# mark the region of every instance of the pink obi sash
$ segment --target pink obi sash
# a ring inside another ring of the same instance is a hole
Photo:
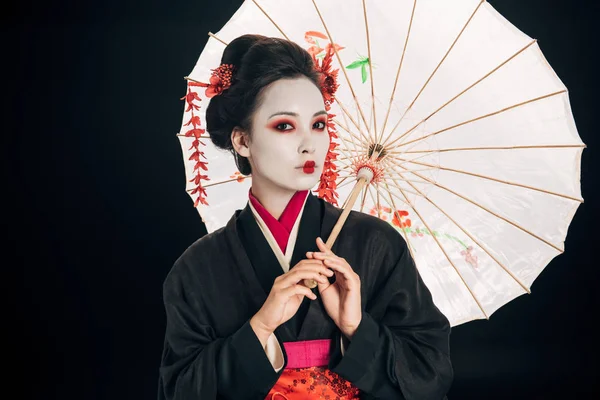
[[[327,366],[329,362],[329,356],[331,344],[331,340],[327,339],[320,340],[316,340],[293,342],[284,342],[283,344],[287,355],[288,361],[285,369],[291,369],[315,367]]]
[[[287,356],[288,362],[280,377],[268,394],[265,400],[295,400],[320,399],[359,400],[360,390],[351,383],[328,369],[331,340],[313,340],[297,342],[283,342]]]

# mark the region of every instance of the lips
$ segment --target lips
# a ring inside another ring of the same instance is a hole
[[[315,162],[313,161],[306,161],[304,165],[303,166],[303,172],[307,174],[311,174],[314,173],[315,167]]]

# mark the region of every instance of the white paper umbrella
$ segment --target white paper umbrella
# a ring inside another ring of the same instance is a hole
[[[337,0],[245,1],[223,28],[209,39],[189,77],[185,111],[179,136],[183,151],[188,189],[209,232],[224,226],[234,211],[245,206],[251,179],[239,175],[231,154],[215,148],[204,131],[205,92],[194,82],[210,82],[211,70],[217,68],[226,43],[247,33],[286,38],[306,47],[320,64],[330,59],[339,84],[330,110],[332,147],[328,158],[331,162],[316,192],[334,204],[374,215],[392,224],[406,240],[421,275],[437,305],[453,325],[487,317],[520,294],[528,293],[534,280],[554,257],[562,253],[569,225],[582,199],[580,189],[580,161],[584,145],[579,137],[571,111],[567,89],[545,59],[537,43],[506,20],[490,4],[479,0],[389,0],[385,1]],[[360,169],[376,173],[373,181],[356,180]]]

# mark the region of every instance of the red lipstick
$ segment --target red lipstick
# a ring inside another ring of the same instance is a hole
[[[310,174],[314,173],[315,167],[315,162],[313,161],[308,161],[304,164],[303,168],[303,172],[307,174]]]

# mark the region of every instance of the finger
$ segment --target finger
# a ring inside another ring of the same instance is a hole
[[[324,260],[325,266],[341,274],[345,280],[349,280],[353,282],[359,282],[359,277],[352,269],[347,262],[342,262],[341,259],[335,259],[329,258]]]
[[[303,285],[298,285],[298,284],[289,287],[281,291],[281,294],[287,298],[288,299],[295,295],[303,295],[315,301],[317,297],[310,289]]]
[[[286,275],[296,273],[299,271],[309,270],[312,271],[317,271],[321,270],[325,268],[324,264],[322,260],[310,259],[312,260],[306,259],[308,260],[303,260],[290,269]]]
[[[287,276],[281,280],[280,285],[283,288],[289,287],[299,283],[304,280],[311,279],[323,283],[327,280],[327,277],[322,274],[318,271],[312,270],[300,270],[293,273],[286,274]],[[327,269],[323,267],[323,271]]]
[[[320,270],[324,271],[326,269],[322,260],[311,259],[307,259],[301,261],[288,272],[289,273],[302,270]]]
[[[296,271],[307,269],[313,269],[313,271],[315,267],[323,273],[328,276],[331,274],[327,273],[328,269],[324,267],[324,265],[323,260],[311,259],[304,259],[306,260],[302,260],[291,269],[289,273]]]
[[[333,254],[320,237],[319,236],[316,240],[316,242],[317,246],[321,252],[328,254]]]
[[[319,260],[323,260],[330,257],[333,258],[337,258],[337,256],[332,253],[314,252],[312,254],[312,259]]]

